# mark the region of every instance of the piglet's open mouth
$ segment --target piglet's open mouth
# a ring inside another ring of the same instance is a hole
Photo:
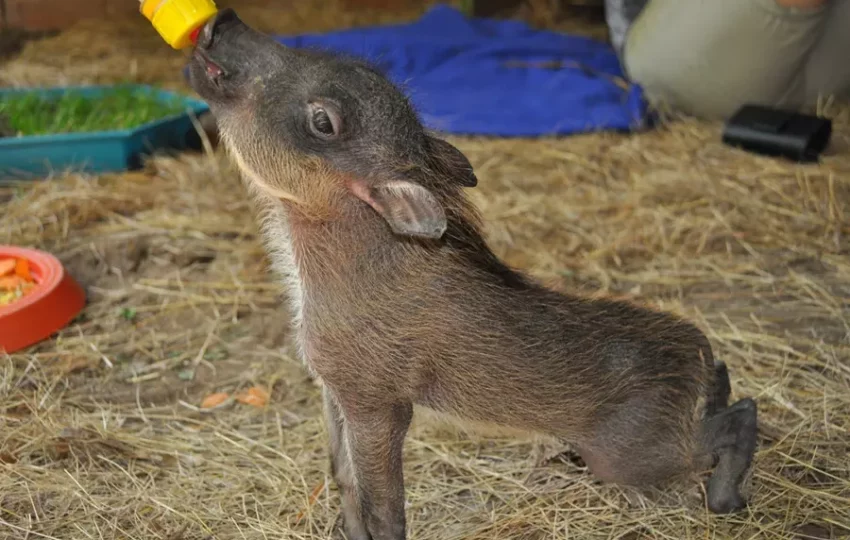
[[[226,73],[222,67],[213,61],[199,48],[195,50],[196,59],[205,67],[205,71],[208,78],[214,82],[218,82]]]

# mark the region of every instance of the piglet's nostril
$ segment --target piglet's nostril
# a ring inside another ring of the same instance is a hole
[[[209,49],[213,44],[216,36],[221,36],[228,28],[242,23],[233,9],[229,8],[225,8],[216,13],[216,15],[206,23],[198,37],[197,45],[202,48]]]

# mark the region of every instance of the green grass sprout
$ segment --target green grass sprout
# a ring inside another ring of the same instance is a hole
[[[131,129],[150,122],[185,112],[186,106],[180,97],[163,100],[156,95],[120,88],[96,97],[86,96],[81,91],[70,90],[58,97],[50,97],[34,94],[27,94],[0,98],[0,118],[4,118],[15,135],[22,136]]]

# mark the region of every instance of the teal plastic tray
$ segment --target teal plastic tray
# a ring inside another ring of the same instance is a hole
[[[0,138],[0,179],[29,179],[44,178],[55,172],[71,171],[93,173],[115,172],[136,169],[141,166],[145,156],[160,152],[201,148],[201,139],[192,122],[191,115],[197,116],[209,109],[204,102],[167,91],[144,85],[112,85],[108,86],[77,86],[65,87],[0,89],[0,100],[12,95],[35,93],[47,97],[57,97],[70,90],[95,99],[107,92],[129,88],[135,91],[157,95],[162,100],[182,99],[186,105],[186,113],[171,116],[128,130],[123,130]]]

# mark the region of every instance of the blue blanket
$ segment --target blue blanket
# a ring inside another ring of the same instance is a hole
[[[370,61],[406,90],[427,127],[446,133],[497,136],[526,136],[565,135],[597,130],[635,130],[646,126],[647,110],[641,89],[635,85],[623,90],[614,80],[624,76],[616,54],[608,44],[586,38],[532,29],[523,22],[468,17],[447,5],[438,5],[413,23],[276,38],[290,47],[325,49],[362,57]]]

